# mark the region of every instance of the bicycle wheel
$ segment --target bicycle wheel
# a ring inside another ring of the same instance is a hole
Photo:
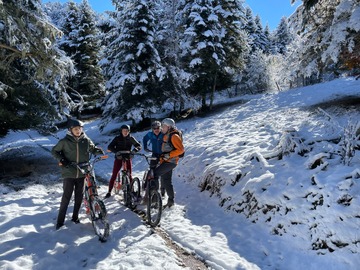
[[[122,177],[122,181],[123,197],[124,204],[126,207],[130,207],[131,203],[131,199],[130,184],[129,176],[125,175]]]
[[[121,181],[120,177],[121,178],[120,174],[118,174],[115,180],[114,187],[114,192],[117,196],[118,195],[121,189]]]
[[[162,201],[160,193],[156,190],[151,188],[150,193],[148,198],[147,207],[147,220],[149,225],[153,227],[157,226],[159,223],[161,218],[162,210]]]
[[[107,212],[104,204],[99,198],[95,197],[94,197],[91,203],[91,219],[93,227],[95,231],[96,235],[98,235],[101,242],[106,242],[110,232],[110,226],[107,217]]]
[[[132,182],[130,186],[130,200],[129,205],[128,207],[133,210],[136,206],[138,202],[141,198],[140,195],[141,189],[140,182],[139,178],[135,177]]]

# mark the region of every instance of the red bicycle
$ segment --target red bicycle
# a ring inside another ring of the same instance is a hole
[[[98,195],[97,189],[98,185],[95,177],[94,164],[97,162],[108,158],[107,154],[93,159],[92,161],[76,164],[78,163],[72,163],[72,165],[82,172],[85,176],[84,205],[85,203],[86,212],[89,216],[96,234],[101,242],[106,242],[108,237],[110,233],[110,226],[107,217],[107,213],[105,205]]]

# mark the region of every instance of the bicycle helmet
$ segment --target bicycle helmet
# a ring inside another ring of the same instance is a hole
[[[81,121],[77,119],[68,119],[67,124],[67,128],[70,129],[71,129],[77,126],[83,127],[84,125],[85,124]]]
[[[161,126],[161,125],[160,121],[154,121],[152,124],[152,129],[160,128]]]
[[[121,132],[123,129],[127,129],[130,133],[130,126],[125,124],[121,126],[120,128]]]
[[[164,118],[161,124],[164,125],[168,126],[172,128],[176,127],[175,126],[175,121],[173,119],[169,118],[165,118],[165,120]]]

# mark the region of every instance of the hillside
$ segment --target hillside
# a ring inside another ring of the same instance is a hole
[[[178,123],[178,127],[183,130],[186,155],[175,170],[173,180],[176,193],[176,206],[164,214],[161,227],[173,241],[204,262],[211,269],[357,269],[360,262],[360,253],[358,229],[360,225],[359,202],[360,187],[359,150],[354,150],[352,159],[343,159],[345,146],[355,146],[358,142],[350,136],[359,126],[359,107],[356,102],[360,97],[360,82],[350,78],[274,94],[241,97],[249,101],[239,105],[233,105],[218,113],[209,116],[197,117]],[[67,222],[65,228],[57,232],[54,226],[61,194],[61,184],[55,164],[48,151],[65,132],[43,137],[34,131],[30,130],[19,133],[11,133],[0,141],[0,157],[14,158],[17,163],[22,157],[48,159],[49,168],[46,173],[34,169],[30,174],[7,178],[7,185],[0,184],[1,211],[0,230],[0,267],[15,269],[54,269],[71,269],[75,266],[87,269],[178,269],[186,268],[181,261],[159,236],[141,223],[140,218],[119,203],[120,199],[117,195],[106,201],[112,228],[111,238],[105,245],[98,242],[85,215],[81,216],[80,226]],[[101,135],[98,129],[98,121],[90,121],[85,125],[86,134],[105,149],[112,138],[107,132],[119,127],[120,123],[111,123]],[[99,190],[103,196],[106,192],[106,185],[111,173],[112,163],[110,159],[97,166],[97,173],[104,186]],[[145,166],[143,160],[133,159],[134,175],[141,176]],[[145,132],[133,133],[137,139],[141,140]],[[20,185],[22,190],[13,191],[11,187]]]

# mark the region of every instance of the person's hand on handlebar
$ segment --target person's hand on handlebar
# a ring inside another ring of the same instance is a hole
[[[60,159],[60,161],[59,165],[61,166],[68,167],[70,165],[70,161],[68,160],[64,157]]]

